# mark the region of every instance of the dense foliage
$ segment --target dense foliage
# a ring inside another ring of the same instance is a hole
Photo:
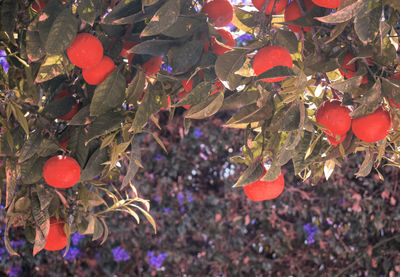
[[[230,161],[247,166],[232,187],[241,187],[260,182],[272,182],[283,172],[287,184],[297,176],[313,185],[329,179],[336,166],[342,166],[347,155],[354,155],[355,166],[354,175],[361,180],[374,170],[380,180],[384,180],[384,172],[398,165],[400,83],[397,30],[400,6],[397,0],[301,1],[242,1],[232,6],[227,0],[201,1],[177,0],[51,0],[47,1],[1,0],[0,46],[2,67],[0,71],[0,147],[2,162],[1,173],[6,185],[0,189],[5,193],[6,224],[3,244],[12,255],[19,255],[12,248],[8,230],[13,226],[22,228],[27,241],[32,242],[34,256],[44,248],[55,218],[62,218],[67,239],[67,256],[72,234],[93,235],[93,240],[106,241],[109,233],[106,217],[115,212],[126,212],[139,223],[142,215],[157,229],[151,214],[149,201],[141,198],[136,186],[145,171],[149,176],[157,171],[148,160],[156,157],[147,154],[143,142],[151,138],[169,155],[163,170],[175,177],[158,179],[160,190],[165,184],[170,192],[181,182],[183,174],[174,159],[190,164],[189,152],[176,152],[176,141],[165,139],[164,132],[180,130],[179,138],[189,134],[194,121],[211,117],[219,112],[232,115],[221,123],[224,127],[241,130],[242,152],[230,157]],[[310,242],[320,233],[333,237],[334,233],[319,220],[317,226],[305,224],[310,216],[305,213],[300,223],[302,205],[290,195],[300,194],[302,201],[318,201],[300,189],[289,187],[279,199],[288,224],[275,225],[275,203],[261,203],[257,207],[268,207],[273,219],[268,222],[260,218],[261,229],[270,232],[281,225],[282,238],[275,236],[267,243],[273,254],[280,255],[284,264],[297,246],[289,243],[304,229]],[[335,190],[326,185],[320,185],[321,193],[342,194],[339,199],[355,198],[352,209],[358,210],[364,193]],[[374,208],[368,208],[368,219],[364,217],[358,227],[371,227],[370,221],[380,219]],[[334,242],[319,244],[330,255],[339,248]],[[318,264],[338,271],[345,263],[332,256],[336,265]],[[385,202],[396,188],[387,187],[380,195]],[[299,259],[300,268],[306,270],[308,261],[292,255],[290,260]],[[374,244],[367,231],[362,249]],[[64,160],[69,160],[74,170],[62,170]],[[75,181],[55,184],[53,180],[69,178]],[[316,214],[320,217],[330,205],[324,205]],[[169,113],[167,124],[159,114]],[[378,223],[376,230],[380,232],[386,223]],[[298,268],[295,264],[285,269],[293,272]],[[383,186],[370,188],[372,195]],[[203,161],[199,160],[191,165],[194,169]],[[181,123],[169,130],[171,122]],[[227,141],[218,141],[226,150]],[[246,256],[236,260],[246,264]],[[197,175],[207,178],[206,170]],[[225,208],[236,203],[232,198]],[[62,168],[46,172],[45,168]],[[332,223],[338,220],[326,215]],[[356,263],[367,258],[357,257]],[[228,26],[225,31],[215,28]],[[389,268],[378,269],[387,273]]]

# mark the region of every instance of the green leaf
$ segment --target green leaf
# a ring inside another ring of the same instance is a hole
[[[101,222],[96,216],[94,219],[94,229],[92,241],[96,240],[101,238],[104,232],[103,224]]]
[[[33,254],[34,256],[39,252],[42,250],[46,243],[46,238],[49,232],[50,226],[50,218],[49,213],[47,209],[42,210],[40,206],[40,203],[38,198],[34,196],[33,198],[32,196],[32,214],[35,222],[36,228],[36,232],[35,241],[33,249]]]
[[[191,40],[180,46],[172,47],[168,52],[168,58],[169,64],[172,68],[171,74],[182,74],[188,71],[200,61],[202,50],[203,52],[204,42],[200,40]]]
[[[161,56],[167,53],[170,48],[176,43],[174,40],[158,40],[154,39],[152,40],[148,40],[136,45],[130,50],[129,51],[130,53],[141,54],[146,54],[154,56]]]
[[[225,98],[221,110],[233,110],[241,108],[246,105],[252,104],[256,102],[260,95],[259,94],[258,90],[252,89],[254,90],[250,90],[243,92],[237,92]]]
[[[224,98],[224,94],[221,90],[215,94],[208,96],[208,97],[205,101],[201,103],[191,107],[188,111],[185,116],[185,118],[194,119],[203,119],[211,116],[218,112],[219,110],[222,106]]]
[[[49,34],[56,19],[59,14],[66,10],[69,10],[60,2],[62,1],[47,1],[44,10],[43,10],[38,18],[38,21],[37,25],[39,34],[43,45],[45,45],[49,36]]]
[[[354,22],[354,27],[355,31],[359,38],[365,45],[372,42],[375,39],[379,32],[379,22],[382,15],[382,7],[378,7],[371,10],[360,16],[356,17],[355,24]]]
[[[363,81],[364,76],[357,76],[346,80],[342,82],[337,82],[330,85],[332,88],[342,92],[351,92],[356,88],[357,88],[361,85],[362,79]]]
[[[140,149],[139,140],[137,136],[135,136],[132,141],[131,144],[131,150],[128,168],[127,172],[123,179],[122,183],[121,190],[125,188],[132,181],[136,174],[139,169],[139,165],[136,161],[142,162],[141,161],[141,153]]]
[[[81,174],[80,179],[81,181],[86,180],[90,180],[94,178],[96,176],[100,175],[105,165],[101,165],[108,160],[107,149],[97,149],[91,156]]]
[[[68,148],[71,152],[73,158],[74,157],[83,169],[84,165],[85,166],[89,153],[89,145],[86,145],[86,141],[88,140],[88,137],[85,131],[85,127],[79,127],[75,129],[74,129],[73,133],[72,133],[69,141],[68,142]]]
[[[35,31],[30,31],[29,29],[26,33],[26,48],[28,59],[33,62],[37,61],[44,57],[46,54],[41,44],[40,35],[39,37],[39,32]]]
[[[291,31],[284,30],[280,29],[277,29],[275,34],[274,35],[274,39],[276,43],[276,45],[279,45],[285,47],[289,52],[293,54],[298,52],[298,43],[296,35]]]
[[[270,182],[276,180],[279,176],[281,173],[281,167],[277,161],[273,161],[271,165],[267,172],[261,179],[261,181],[266,181]]]
[[[70,65],[70,63],[67,57],[63,54],[59,55],[48,55],[45,59],[45,60],[42,64],[36,77],[35,82],[40,83],[51,80],[52,79],[60,75],[67,73],[67,70]]]
[[[284,66],[276,66],[264,72],[256,77],[256,79],[272,78],[281,77],[287,77],[296,76],[296,75],[291,68]]]
[[[51,187],[47,185],[40,184],[36,184],[36,190],[37,194],[40,204],[40,209],[43,210],[47,209],[53,199],[54,195],[54,189]]]
[[[4,242],[5,246],[8,251],[10,255],[15,256],[19,256],[17,257],[21,256],[11,247],[11,243],[9,237],[9,229],[11,228],[13,220],[13,218],[7,217],[5,230],[4,233]]]
[[[33,184],[40,181],[42,178],[43,167],[48,158],[46,157],[39,157],[35,157],[30,159],[20,164],[21,178],[22,185],[23,184]]]
[[[327,23],[340,23],[348,21],[359,14],[363,14],[366,10],[370,1],[368,0],[362,0],[354,3],[342,9],[335,12],[335,13],[322,17],[316,17],[316,19],[322,22]]]
[[[300,141],[296,146],[292,160],[294,165],[296,175],[300,173],[308,166],[310,162],[310,158],[306,161],[304,158],[307,151],[311,142],[312,137],[312,133],[307,131],[304,131],[303,135]]]
[[[15,161],[14,161],[7,157],[6,162],[5,168],[6,174],[6,202],[5,209],[9,206],[13,199],[15,195],[15,190],[17,186],[17,169]]]
[[[255,182],[260,179],[262,175],[265,171],[264,165],[262,163],[258,162],[254,162],[245,170],[233,187],[242,187],[250,184]]]
[[[47,40],[45,45],[45,49],[48,54],[53,55],[61,54],[70,46],[74,39],[77,33],[78,29],[79,20],[73,15],[69,9],[66,9],[59,14],[53,23],[49,33],[47,37]]]
[[[117,129],[121,127],[121,123],[123,122],[124,118],[120,113],[116,112],[110,112],[100,116],[89,125],[87,136],[87,140],[86,143],[90,141],[103,135],[106,135]]]
[[[180,7],[180,0],[168,0],[154,15],[150,21],[147,25],[143,30],[141,34],[141,37],[157,35],[166,30],[174,24],[177,20],[179,15]]]
[[[75,98],[71,96],[67,96],[56,100],[51,102],[46,105],[42,112],[43,115],[51,119],[56,119],[54,118],[60,117],[68,113],[76,103],[76,102]]]
[[[21,109],[17,104],[12,101],[10,101],[9,104],[11,109],[14,116],[20,124],[23,129],[24,130],[26,135],[29,136],[29,128],[28,123],[24,115],[21,110]]]
[[[42,135],[40,134],[39,130],[34,130],[36,131],[33,131],[29,137],[29,138],[24,144],[21,150],[18,162],[21,163],[29,159],[34,156],[36,152],[40,145],[42,139]]]
[[[14,41],[14,38],[13,33],[16,25],[16,21],[18,9],[18,1],[12,0],[6,0],[2,1],[1,6],[0,21],[2,29],[3,30],[7,33],[8,37],[11,41]]]
[[[205,99],[206,99],[210,92],[211,88],[211,84],[207,82],[203,82],[199,84],[194,88],[187,94],[184,96],[185,97],[173,106],[195,105],[200,103]]]
[[[126,90],[127,99],[127,103],[137,105],[137,102],[140,101],[143,94],[146,83],[146,76],[144,72],[142,71],[137,71],[136,75],[135,76],[131,82]]]
[[[190,16],[184,15],[185,16],[180,15],[177,19],[177,20],[173,25],[166,29],[161,32],[164,35],[175,38],[179,38],[191,35],[203,24],[206,25],[205,17],[201,15],[195,16],[194,15]]]
[[[87,105],[79,110],[75,116],[69,121],[68,120],[68,125],[86,125],[90,123],[93,119],[95,117],[91,117],[90,114],[90,105]]]
[[[160,1],[158,0],[142,0],[143,7],[144,6],[150,6],[155,4]]]
[[[160,84],[158,82],[155,87],[151,86],[151,85],[147,88],[142,102],[139,106],[132,124],[131,130],[137,132],[142,129],[147,122],[151,115],[155,113],[160,110],[161,106],[161,100],[163,96],[163,91],[159,88]]]
[[[372,169],[374,162],[374,158],[373,160],[374,155],[369,151],[366,151],[366,154],[363,162],[359,170],[355,175],[357,178],[361,177],[365,177],[369,175]]]
[[[78,6],[77,10],[80,18],[82,19],[92,26],[94,25],[95,19],[99,16],[101,12],[102,2],[101,0],[81,0],[78,2]]]
[[[106,113],[116,108],[121,106],[125,98],[125,93],[126,81],[119,69],[115,69],[96,89],[90,105],[90,116],[98,116]]]
[[[230,90],[234,90],[240,83],[242,78],[234,73],[239,70],[242,66],[246,59],[247,51],[241,50],[233,50],[227,52],[220,56],[218,58],[215,64],[215,71],[218,77],[222,81],[226,81],[227,85]]]
[[[121,0],[104,19],[104,23],[108,24],[112,23],[116,20],[136,13],[142,10],[142,5],[141,0]]]

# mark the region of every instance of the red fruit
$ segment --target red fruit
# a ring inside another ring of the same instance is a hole
[[[128,63],[130,64],[135,54],[133,53],[129,53],[129,50],[133,47],[138,44],[137,42],[125,41],[122,42],[123,46],[123,47],[120,53],[120,57],[121,56],[128,59]]]
[[[43,168],[43,176],[47,184],[56,188],[68,188],[74,186],[78,181],[80,177],[81,171],[80,167],[77,161],[71,157],[62,155],[58,155],[51,158],[47,160]]]
[[[222,27],[226,26],[231,23],[231,22],[233,18],[233,7],[229,1],[225,0],[212,0],[205,3],[201,11],[202,13],[207,14],[208,17],[213,24],[217,27]]]
[[[346,137],[346,134],[340,135],[336,135],[341,137],[339,138],[341,139],[336,139],[336,137],[335,136],[331,136],[327,134],[327,138],[330,143],[331,144],[336,147],[340,143],[344,141]]]
[[[75,65],[81,68],[87,68],[92,67],[98,64],[101,60],[103,56],[103,47],[99,39],[92,35],[87,33],[81,33],[76,36],[74,40],[67,50],[67,54],[70,61]]]
[[[342,0],[312,0],[314,4],[319,5],[317,6],[333,9],[338,8]]]
[[[356,137],[363,141],[367,142],[372,143],[379,141],[383,139],[388,135],[392,125],[392,119],[390,113],[382,106],[380,106],[372,113],[366,116],[359,118],[354,118],[352,121],[352,130]]]
[[[231,33],[228,31],[224,29],[217,29],[217,31],[222,38],[223,39],[222,41],[220,40],[218,41],[228,46],[234,47],[235,45],[235,40]],[[231,50],[231,49],[224,47],[220,45],[216,42],[217,40],[217,38],[213,36],[212,38],[211,36],[211,44],[213,52],[217,54],[217,55],[221,55],[226,52]]]
[[[353,78],[357,70],[356,68],[356,64],[354,63],[348,64],[354,57],[351,53],[347,53],[342,62],[341,67],[343,68],[339,68],[340,73],[346,78]]]
[[[152,58],[142,65],[142,69],[147,73],[150,74],[154,74],[158,73],[161,67],[162,63],[162,58],[161,56],[157,56]]]
[[[261,181],[262,177],[267,173],[266,169],[265,171],[259,180],[243,187],[245,193],[248,198],[253,201],[259,201],[270,200],[276,198],[283,192],[284,186],[284,178],[281,172],[278,178],[273,181]]]
[[[286,7],[288,3],[288,0],[276,0],[275,6],[274,8],[274,2],[275,0],[252,0],[253,5],[260,11],[261,11],[265,1],[267,2],[265,12],[265,14],[270,15],[272,12],[273,7],[274,9],[274,13],[272,14],[280,14]]]
[[[82,72],[83,77],[86,82],[91,85],[97,85],[103,82],[107,77],[116,67],[112,59],[107,56],[103,56],[102,60],[96,65],[92,67],[83,69]]]
[[[276,66],[284,66],[292,68],[293,64],[292,58],[289,52],[284,47],[278,46],[268,46],[263,48],[258,51],[254,58],[253,65],[254,72],[257,76],[268,70],[269,70]],[[265,82],[278,82],[287,78],[288,77],[277,77],[275,78],[267,78],[261,79]]]
[[[76,104],[72,107],[70,111],[62,116],[58,117],[59,119],[67,121],[73,118],[78,111],[79,111],[79,106],[77,101]],[[60,91],[56,97],[54,97],[54,101],[62,98],[71,96],[71,94],[66,90],[62,90],[61,93]]]
[[[290,21],[294,20],[302,16],[301,10],[297,2],[298,1],[293,1],[287,6],[285,10],[284,17],[285,21]],[[303,29],[299,26],[293,25],[287,25],[289,29],[296,33],[301,33]],[[306,10],[310,9],[314,4],[309,0],[305,0],[304,3],[306,7]],[[309,33],[311,29],[308,27],[303,27],[304,31]]]
[[[33,10],[34,10],[38,13],[40,13],[46,6],[46,0],[39,0],[39,5],[35,0],[32,4],[32,6],[31,6]]]
[[[340,101],[335,99],[331,99],[333,100],[328,100],[322,103],[318,108],[315,115],[316,121],[326,127],[324,130],[327,134],[333,136],[347,133],[351,126],[351,119],[350,115],[349,115],[351,111],[348,107],[342,106]]]
[[[64,231],[64,227],[65,223],[62,219],[58,219],[54,217],[50,217],[50,227],[48,235],[46,238],[47,240],[44,249],[50,251],[55,251],[60,250],[66,247],[67,243],[67,237]]]

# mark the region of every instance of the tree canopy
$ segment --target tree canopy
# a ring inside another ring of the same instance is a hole
[[[342,0],[335,8],[317,6],[308,1],[257,1],[233,4],[231,11],[222,4],[225,0],[204,1],[178,0],[63,0],[36,1],[20,0],[2,0],[0,28],[0,94],[2,177],[6,180],[4,189],[7,224],[4,240],[10,253],[17,255],[9,243],[8,231],[11,226],[24,226],[27,240],[34,244],[34,255],[45,247],[52,217],[63,218],[68,241],[71,233],[92,234],[94,239],[106,240],[108,232],[105,216],[115,211],[129,213],[139,222],[139,214],[143,214],[157,230],[150,212],[149,201],[139,197],[134,184],[135,173],[143,169],[139,142],[140,136],[151,136],[164,150],[168,150],[155,131],[164,127],[158,123],[159,113],[168,113],[171,121],[176,113],[184,113],[183,127],[187,134],[193,121],[211,117],[218,112],[229,111],[235,113],[222,127],[244,129],[242,155],[231,157],[232,161],[248,166],[233,187],[243,187],[255,182],[276,180],[285,164],[292,162],[295,174],[314,183],[331,175],[336,165],[341,166],[347,154],[365,152],[365,159],[359,166],[357,177],[367,176],[374,168],[381,179],[380,167],[399,166],[398,149],[400,138],[398,133],[400,90],[399,58],[397,54],[400,4],[397,0]],[[81,170],[78,182],[68,189],[49,187],[43,168],[50,158],[58,155],[66,155],[76,160]],[[342,115],[350,121],[342,133],[333,131]],[[205,9],[213,1],[226,14],[233,13],[228,19],[214,14],[216,8]],[[290,5],[297,5],[298,16],[290,20],[285,20]],[[328,117],[326,107],[328,102],[339,104]],[[318,120],[317,109],[326,117],[327,121]],[[340,112],[346,106],[349,112]]]

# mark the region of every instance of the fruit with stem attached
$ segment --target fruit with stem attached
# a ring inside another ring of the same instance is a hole
[[[78,181],[80,177],[81,173],[81,169],[77,161],[71,157],[63,155],[59,155],[51,158],[47,160],[43,167],[43,176],[47,184],[53,187],[58,188],[68,188],[74,186]]]

